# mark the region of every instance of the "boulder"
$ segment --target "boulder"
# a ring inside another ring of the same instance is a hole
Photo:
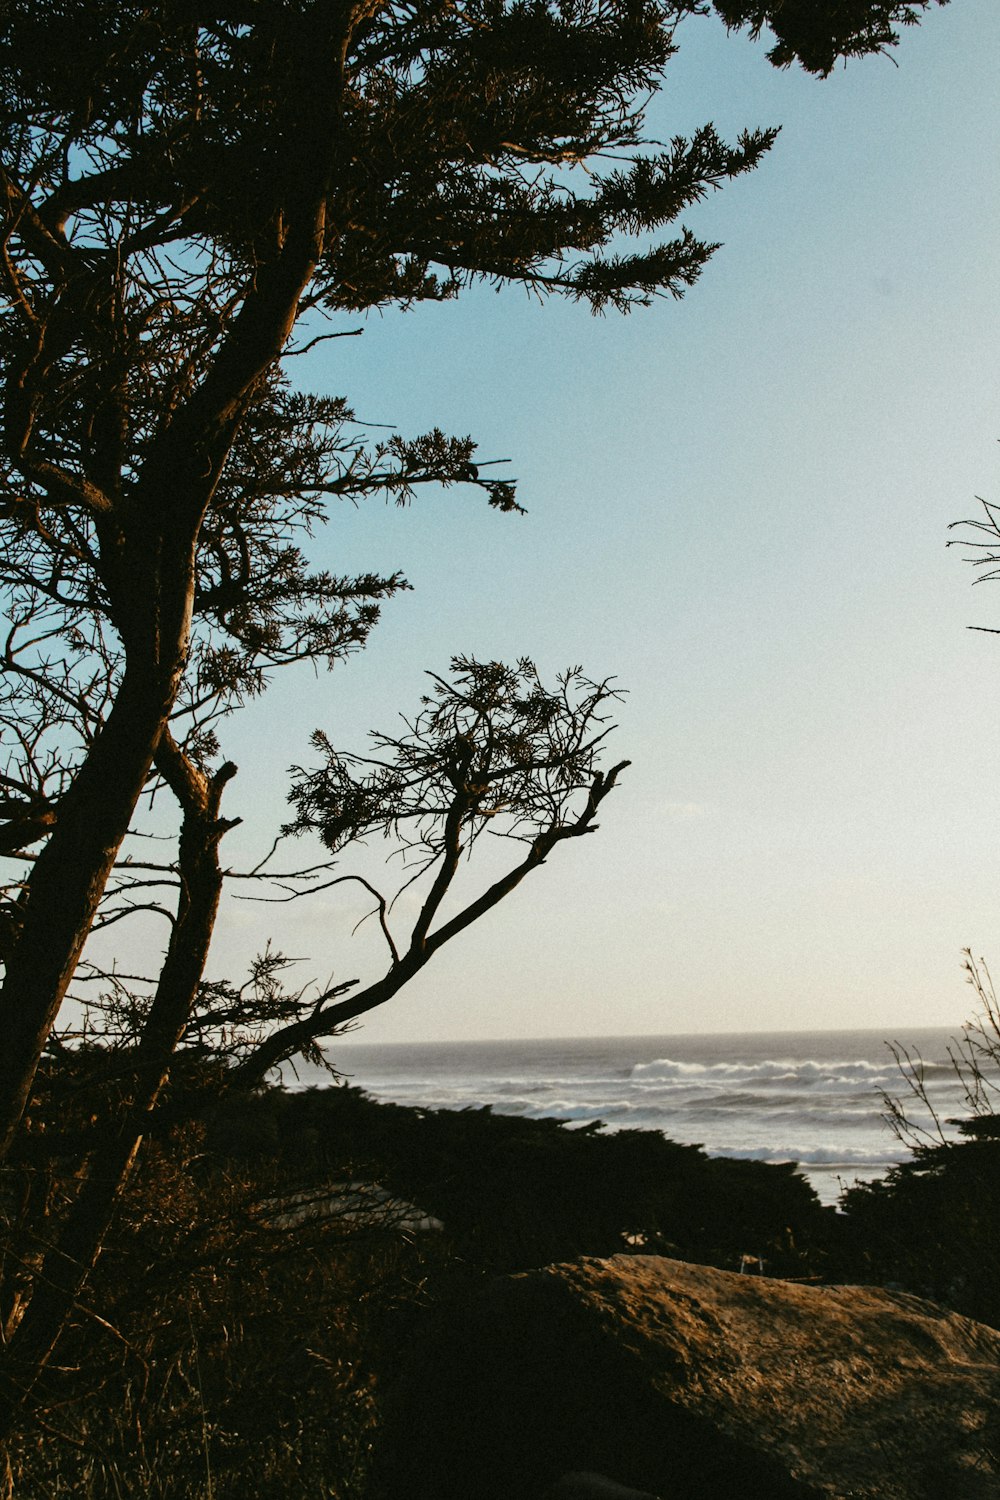
[[[587,1259],[498,1279],[446,1312],[415,1342],[386,1403],[384,1493],[415,1500],[531,1500],[573,1493],[587,1482],[681,1500],[996,1500],[1000,1493],[1000,1333],[903,1293],[864,1287],[818,1287],[728,1272],[648,1255],[619,1255],[606,1260]]]
[[[541,1500],[660,1500],[648,1491],[639,1491],[629,1486],[624,1486],[604,1476],[588,1471],[578,1471],[563,1475],[544,1494]]]

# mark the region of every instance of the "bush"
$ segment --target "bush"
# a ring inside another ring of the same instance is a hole
[[[965,973],[977,999],[977,1010],[948,1051],[969,1112],[965,1119],[940,1121],[928,1096],[921,1059],[904,1051],[897,1054],[903,1088],[900,1098],[886,1098],[887,1118],[912,1155],[879,1182],[857,1184],[843,1195],[844,1235],[837,1267],[839,1274],[881,1282],[894,1282],[995,1327],[1000,1327],[1000,1113],[1000,1008],[988,966],[965,951]]]
[[[707,1158],[698,1147],[676,1145],[653,1131],[621,1132],[492,1114],[489,1110],[433,1111],[376,1103],[352,1087],[294,1093],[274,1089],[219,1097],[206,1089],[201,1120],[161,1131],[148,1141],[86,1298],[41,1391],[43,1422],[11,1454],[16,1500],[142,1495],[145,1500],[243,1499],[249,1489],[273,1497],[331,1496],[359,1500],[367,1494],[384,1378],[422,1308],[489,1274],[585,1255],[645,1249],[733,1268],[745,1253],[765,1257],[778,1275],[811,1270],[831,1216],[793,1168]],[[444,1222],[443,1233],[408,1233],[390,1213],[342,1211],[336,1185],[376,1183]],[[296,1211],[308,1199],[321,1210],[315,1218]]]

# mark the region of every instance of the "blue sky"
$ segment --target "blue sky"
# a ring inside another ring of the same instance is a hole
[[[511,458],[527,517],[500,516],[460,491],[421,496],[410,509],[343,507],[316,543],[316,558],[338,571],[402,568],[415,588],[388,607],[367,651],[326,678],[289,677],[227,728],[226,749],[242,767],[226,801],[247,823],[226,842],[234,865],[262,851],[283,814],[284,773],[318,725],[346,748],[417,702],[424,669],[442,669],[456,651],[507,660],[528,653],[549,673],[575,662],[628,688],[616,740],[634,764],[604,811],[600,834],[570,846],[364,1027],[362,1041],[836,1027],[959,1025],[969,998],[959,971],[963,945],[1000,960],[1000,779],[997,775],[999,640],[965,627],[1000,624],[1000,585],[970,589],[972,572],[946,544],[948,523],[974,514],[976,494],[1000,499],[997,268],[1000,221],[1000,9],[993,0],[957,0],[905,35],[896,57],[855,63],[825,82],[769,67],[763,50],[701,18],[685,23],[666,87],[650,108],[650,134],[668,137],[711,119],[728,136],[749,125],[784,127],[765,164],[686,216],[693,229],[724,244],[685,301],[600,319],[578,306],[479,288],[452,305],[368,318],[363,338],[334,341],[297,373],[316,389],[347,396],[361,416],[415,434],[434,426],[476,437],[483,457]],[[341,892],[298,907],[227,906],[212,969],[235,976],[268,933],[316,979],[370,972],[369,936],[350,937],[357,906]]]

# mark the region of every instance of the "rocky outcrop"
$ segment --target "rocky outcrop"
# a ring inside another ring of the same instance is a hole
[[[640,1255],[590,1259],[498,1279],[424,1335],[389,1399],[386,1494],[417,1500],[530,1500],[566,1494],[574,1474],[677,1500],[995,1500],[1000,1494],[1000,1333],[904,1294],[862,1287],[812,1287]]]

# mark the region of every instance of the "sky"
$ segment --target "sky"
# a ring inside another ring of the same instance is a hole
[[[665,139],[711,120],[730,138],[745,126],[781,124],[781,136],[762,166],[687,214],[685,223],[723,245],[685,300],[596,319],[581,306],[479,287],[451,304],[367,318],[363,337],[333,341],[295,369],[305,385],[347,398],[360,416],[412,436],[433,427],[476,438],[482,458],[508,458],[527,516],[500,516],[473,493],[422,494],[410,508],[343,505],[314,545],[316,561],[339,572],[402,569],[414,588],[389,605],[366,650],[328,675],[290,674],[225,728],[225,750],[241,767],[225,810],[246,820],[224,846],[234,868],[260,857],[283,818],[287,767],[309,760],[308,733],[322,726],[340,747],[362,750],[367,728],[392,729],[454,653],[536,661],[545,676],[575,663],[626,688],[612,750],[633,764],[602,809],[599,833],[564,846],[501,907],[439,954],[425,972],[356,1034],[361,1042],[836,1028],[959,1026],[973,1001],[961,978],[964,946],[1000,963],[1000,639],[967,626],[1000,626],[1000,583],[978,586],[946,528],[977,512],[976,495],[1000,500],[997,243],[1000,239],[1000,9],[993,0],[957,0],[905,34],[895,57],[854,62],[825,81],[770,67],[764,49],[704,18],[684,23],[664,90],[650,106],[649,133]],[[374,933],[350,934],[363,907],[342,888],[296,906],[227,902],[210,970],[236,978],[268,937],[296,959],[298,982],[374,975]],[[356,867],[372,873],[382,851],[370,848]]]

